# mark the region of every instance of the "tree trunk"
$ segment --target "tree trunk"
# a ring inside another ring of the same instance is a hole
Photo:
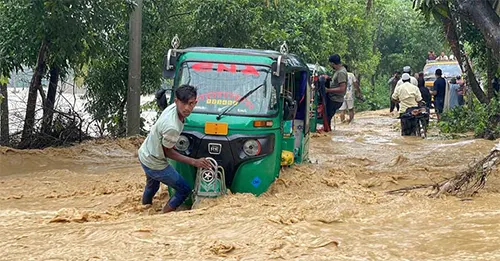
[[[28,148],[30,145],[32,137],[35,121],[35,112],[36,108],[37,92],[41,86],[41,81],[45,71],[46,63],[47,47],[47,43],[43,40],[39,49],[36,68],[35,68],[30,84],[26,112],[24,126],[23,128],[21,141],[19,145],[20,148]]]
[[[376,33],[374,35],[372,48],[372,52],[375,54],[377,50],[381,35],[382,25],[382,20],[379,16],[378,14],[374,14],[375,18],[378,19],[378,24]],[[381,65],[377,65],[377,70],[375,70],[375,74],[371,76],[372,93],[376,92],[375,91],[375,87],[376,77],[378,71],[378,67]],[[368,1],[367,4],[368,6]]]
[[[491,48],[493,57],[495,58],[497,62],[500,62],[500,19],[498,15],[497,15],[488,1],[480,0],[455,0],[454,3],[459,9],[460,13],[466,14],[465,18],[474,24],[477,29],[481,32],[486,42],[487,46]]]
[[[481,88],[476,78],[470,65],[468,57],[464,56],[462,51],[463,49],[459,41],[457,30],[456,32],[457,25],[452,18],[441,16],[441,21],[444,27],[446,37],[454,54],[454,55],[461,66],[464,70],[467,76],[467,82],[470,87],[472,91],[481,103],[488,103],[488,100],[484,92]],[[452,10],[448,9],[448,13],[452,14]]]
[[[8,101],[8,97],[7,84],[1,84],[0,82],[0,94],[4,97],[2,101],[1,102],[0,109],[1,113],[0,118],[0,145],[7,146],[9,145],[9,120]]]
[[[486,93],[488,96],[488,101],[492,101],[491,100],[493,97],[493,77],[495,73],[493,65],[494,64],[493,59],[491,56],[491,49],[489,48],[487,48],[486,53],[487,59],[486,63],[487,69],[486,76],[487,80],[486,85]]]
[[[141,84],[141,52],[142,18],[142,6],[143,8],[142,0],[138,0],[135,8],[130,17],[129,47],[129,63],[128,86],[127,117],[127,135],[130,136],[140,134],[140,106]]]
[[[57,88],[59,77],[60,70],[59,70],[58,66],[52,65],[50,71],[50,79],[46,99],[44,103],[43,115],[42,128],[42,133],[46,134],[50,134],[53,118],[53,112],[57,90]]]
[[[373,0],[367,0],[366,3],[366,14],[369,14],[371,12],[373,5]]]

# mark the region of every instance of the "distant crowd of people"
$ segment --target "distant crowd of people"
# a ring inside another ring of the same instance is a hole
[[[423,71],[415,75],[417,77],[411,76],[411,69],[408,65],[403,68],[403,77],[399,71],[395,71],[393,75],[388,82],[390,90],[390,96],[391,102],[390,109],[390,113],[394,113],[394,110],[404,113],[407,108],[412,106],[400,106],[401,101],[397,99],[394,99],[394,94],[398,86],[403,84],[406,77],[412,86],[413,85],[418,88],[420,97],[421,99],[411,103],[416,106],[418,102],[422,101],[424,105],[428,108],[434,107],[438,120],[440,119],[440,114],[446,109],[450,109],[456,106],[460,106],[465,104],[464,96],[467,91],[467,88],[463,79],[459,76],[451,78],[449,82],[443,77],[443,73],[441,69],[437,69],[435,72],[436,79],[433,84],[433,87],[430,89],[425,86],[425,81]],[[434,96],[434,102],[432,102],[432,96]]]
[[[411,66],[404,66],[402,72],[396,70],[393,75],[388,81],[390,92],[390,113],[399,112],[399,117],[409,109],[415,107],[425,107],[429,113],[431,108],[434,108],[437,120],[440,121],[442,113],[457,106],[462,106],[466,103],[464,97],[467,93],[468,89],[464,80],[461,76],[445,79],[441,69],[435,69],[435,79],[430,89],[426,86],[423,72],[416,73],[412,75]],[[354,98],[363,99],[358,81],[353,73],[349,72],[349,67],[341,62],[341,58],[337,53],[329,57],[329,62],[335,73],[332,78],[329,86],[326,90],[327,101],[326,102],[325,111],[330,129],[331,129],[331,121],[337,111],[340,111],[340,117],[341,121],[350,123],[354,118]],[[453,55],[448,56],[442,51],[437,57],[432,50],[428,52],[428,60],[445,61],[451,61],[456,59]],[[500,82],[497,76],[493,80],[493,85],[497,95]],[[346,121],[346,114],[350,117]]]
[[[455,60],[455,59],[454,55],[450,55],[449,57],[445,55],[445,52],[440,52],[442,53],[438,56],[435,55],[434,50],[433,52],[432,50],[428,52],[428,55],[427,60],[446,61],[451,60]]]

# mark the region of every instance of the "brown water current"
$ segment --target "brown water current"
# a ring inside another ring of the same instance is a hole
[[[194,210],[179,211],[164,215],[158,213],[168,196],[164,186],[156,197],[152,207],[146,208],[140,204],[145,178],[137,160],[136,151],[142,140],[132,139],[93,141],[69,148],[23,151],[0,147],[0,260],[500,260],[500,171],[495,168],[483,191],[471,198],[444,197],[432,199],[417,191],[401,196],[385,194],[387,190],[423,183],[437,182],[466,168],[475,160],[486,156],[496,142],[469,138],[445,140],[435,135],[425,140],[399,136],[398,121],[382,111],[357,114],[353,124],[338,124],[333,134],[314,134],[310,151],[312,163],[285,169],[270,190],[259,197],[246,194],[236,194],[204,201]]]

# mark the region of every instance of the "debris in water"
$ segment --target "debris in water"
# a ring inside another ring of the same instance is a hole
[[[433,187],[433,191],[427,196],[434,197],[438,197],[441,195],[445,194],[464,197],[469,197],[475,194],[485,186],[487,178],[493,169],[499,165],[500,165],[500,143],[497,144],[488,155],[465,170],[453,177],[436,184],[426,184],[416,185],[395,190],[389,191],[386,193],[393,194],[404,194],[411,190],[427,188]]]
[[[229,253],[236,249],[235,245],[231,243],[231,244],[224,243],[220,241],[216,241],[209,247],[210,251],[216,255],[223,257],[226,257],[228,253]]]
[[[391,165],[391,166],[395,166],[404,164],[404,163],[408,162],[409,159],[408,158],[401,155],[399,155],[394,159],[392,160]]]
[[[74,208],[63,208],[58,211],[55,217],[54,217],[48,222],[51,223],[63,223],[76,222],[81,223],[85,222],[101,220],[102,219],[106,216],[112,216],[110,212],[106,212],[104,215],[91,211],[85,211],[81,212],[78,210]]]

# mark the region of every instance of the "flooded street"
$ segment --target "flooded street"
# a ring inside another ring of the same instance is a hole
[[[137,159],[137,151],[142,139],[94,141],[70,148],[23,151],[0,148],[0,260],[285,260],[500,260],[500,170],[495,169],[483,190],[473,198],[446,197],[431,199],[416,191],[401,196],[385,194],[386,191],[416,184],[438,182],[465,169],[475,160],[486,156],[496,142],[469,138],[450,140],[439,139],[435,134],[425,140],[414,137],[399,137],[399,121],[391,117],[384,111],[358,113],[353,125],[337,124],[333,134],[313,134],[311,149],[311,163],[283,170],[280,177],[266,193],[260,197],[244,194],[237,194],[202,202],[198,208],[164,215],[158,213],[168,197],[164,186],[156,197],[152,208],[145,208],[140,204],[145,178]]]

